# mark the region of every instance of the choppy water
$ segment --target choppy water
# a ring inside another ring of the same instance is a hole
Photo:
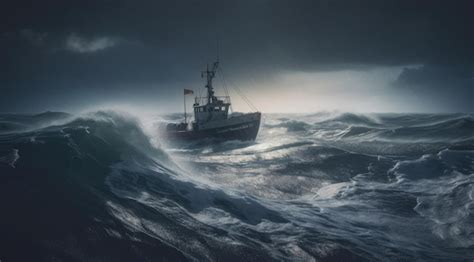
[[[81,116],[51,113],[34,116],[0,115],[0,260],[95,261],[141,261],[172,260],[244,261],[288,260],[351,261],[381,260],[386,261],[473,261],[474,254],[474,116],[470,114],[453,114],[449,115],[320,113],[307,115],[265,115],[259,135],[255,142],[237,142],[213,143],[209,141],[177,146],[162,141],[156,131],[158,117],[142,119],[112,111],[104,111]]]

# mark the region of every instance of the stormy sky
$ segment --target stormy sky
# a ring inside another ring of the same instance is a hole
[[[216,86],[240,87],[262,112],[309,112],[323,110],[370,112],[474,112],[474,30],[473,1],[417,1],[366,1],[310,0],[174,1],[89,0],[73,1],[55,0],[29,1],[2,1],[0,11],[0,112],[35,112],[48,110],[77,111],[98,107],[139,107],[144,110],[164,112],[179,112],[182,108],[182,88],[194,89],[197,94],[204,84],[199,72],[216,58],[218,48],[223,77],[216,78]],[[235,110],[248,111],[244,102],[231,90]]]

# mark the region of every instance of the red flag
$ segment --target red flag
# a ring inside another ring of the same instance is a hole
[[[193,94],[194,93],[193,90],[185,89],[184,90],[184,95]]]

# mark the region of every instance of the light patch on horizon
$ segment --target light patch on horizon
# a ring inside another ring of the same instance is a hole
[[[429,110],[435,106],[424,101],[423,97],[406,95],[391,85],[398,78],[404,67],[412,67],[416,65],[407,66],[381,67],[369,70],[348,70],[329,72],[284,72],[274,78],[251,83],[250,81],[239,83],[241,87],[256,106],[263,112],[288,113],[300,113],[322,111],[375,112],[416,112]],[[233,96],[234,107],[239,111],[246,111],[247,107],[241,99],[235,99],[235,92]]]
[[[116,46],[119,42],[119,40],[115,38],[109,37],[103,36],[105,37],[87,38],[81,37],[75,34],[70,34],[66,40],[66,49],[74,52],[81,53],[91,53],[107,49]]]

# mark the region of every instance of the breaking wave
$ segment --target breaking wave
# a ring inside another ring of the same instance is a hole
[[[0,203],[4,211],[0,219],[2,260],[103,260],[136,261],[154,260],[259,261],[281,260],[320,261],[414,260],[465,261],[474,258],[474,171],[474,120],[471,114],[434,115],[323,113],[308,115],[268,115],[256,142],[197,143],[174,148],[161,140],[153,128],[144,125],[141,119],[117,111],[101,111],[79,116],[51,112],[35,116],[0,115]],[[161,119],[167,121],[180,117],[173,115]]]

